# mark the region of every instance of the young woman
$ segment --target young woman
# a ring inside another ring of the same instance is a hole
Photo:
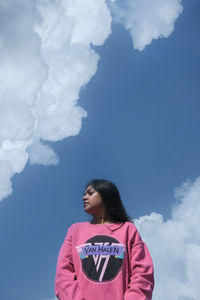
[[[121,200],[119,191],[114,183],[108,180],[94,179],[86,184],[85,192],[83,196],[83,203],[85,212],[92,216],[92,221],[78,222],[73,224],[69,227],[65,238],[59,252],[57,263],[55,278],[55,294],[59,300],[151,300],[154,287],[154,266],[147,246],[141,237],[133,222],[126,212]]]

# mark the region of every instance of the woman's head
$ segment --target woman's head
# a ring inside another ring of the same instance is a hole
[[[114,222],[127,222],[125,221],[133,222],[130,216],[127,214],[122,202],[119,191],[115,184],[109,180],[99,179],[94,179],[86,183],[85,192],[83,198],[85,203],[84,208],[87,213],[94,215],[98,215],[98,212],[102,212],[105,211],[106,215]]]

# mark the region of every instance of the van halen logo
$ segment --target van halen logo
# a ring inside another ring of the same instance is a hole
[[[93,281],[98,282],[104,282],[113,280],[116,277],[120,270],[122,265],[126,250],[126,245],[121,243],[116,239],[112,237],[105,235],[97,235],[87,240],[83,245],[75,246],[81,259],[82,265],[82,269],[84,273],[87,277]]]

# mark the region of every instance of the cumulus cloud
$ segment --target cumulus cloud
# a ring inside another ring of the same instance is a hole
[[[181,13],[183,9],[181,4],[181,0],[122,0],[110,0],[110,7],[115,21],[124,25],[126,29],[130,32],[133,42],[133,47],[141,51],[155,39],[162,37],[166,38],[172,33],[174,29],[174,25],[178,17]]]
[[[91,45],[102,45],[111,32],[111,17],[110,12],[104,0],[83,1],[79,0],[57,0],[53,1],[45,0],[32,1],[26,0],[8,0],[0,2],[0,125],[0,201],[12,193],[11,179],[14,174],[22,171],[28,161],[32,164],[54,165],[58,163],[59,159],[54,151],[45,141],[58,141],[70,136],[77,135],[80,131],[83,118],[87,117],[87,112],[77,104],[81,88],[87,84],[96,71],[99,59],[99,55],[92,49]]]
[[[171,218],[165,221],[163,219],[162,215],[154,212],[149,215],[143,216],[138,219],[135,219],[134,222],[140,233],[143,239],[147,244],[154,263],[155,275],[155,288],[153,298],[153,300],[167,299],[174,300],[198,300],[200,293],[199,277],[200,271],[200,191],[200,176],[193,182],[188,179],[179,187],[175,188],[175,193],[176,203],[172,208]]]
[[[155,38],[168,36],[172,32],[175,21],[182,10],[181,0],[126,0],[122,1],[88,0],[57,0],[53,1],[47,0],[3,0],[0,4],[0,129],[0,201],[12,193],[12,186],[11,179],[14,174],[22,172],[27,162],[31,164],[54,165],[58,164],[59,159],[55,152],[47,143],[59,141],[70,136],[78,135],[82,126],[83,119],[87,117],[87,112],[78,103],[80,91],[90,80],[97,70],[99,56],[93,49],[91,45],[101,46],[111,33],[112,11],[115,21],[123,23],[126,28],[130,30],[135,48],[142,50]]]

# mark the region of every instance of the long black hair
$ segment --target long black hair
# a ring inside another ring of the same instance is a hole
[[[103,179],[93,179],[86,183],[86,185],[85,190],[90,185],[99,193],[102,199],[102,201],[107,210],[107,212],[111,218],[114,222],[126,222],[126,221],[134,223],[132,219],[127,213],[122,202],[119,191],[117,187],[112,181]]]

